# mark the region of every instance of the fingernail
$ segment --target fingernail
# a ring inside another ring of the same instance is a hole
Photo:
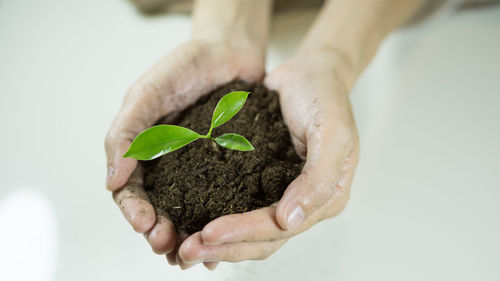
[[[297,228],[304,220],[305,218],[305,214],[301,206],[296,206],[288,213],[287,226],[288,230],[293,230]]]
[[[113,167],[109,166],[107,171],[106,186],[107,189],[110,189],[110,184],[115,172],[115,169]]]

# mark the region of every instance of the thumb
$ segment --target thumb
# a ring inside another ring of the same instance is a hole
[[[127,94],[126,98],[105,139],[105,147],[107,159],[107,168],[108,172],[106,180],[106,188],[111,191],[117,190],[126,184],[128,179],[137,166],[137,159],[123,158],[124,153],[128,150],[133,139],[141,132],[155,123],[164,112],[159,106],[159,98],[157,93],[145,91],[139,87],[133,87]]]
[[[137,166],[137,160],[130,158],[124,158],[122,157],[128,149],[131,143],[132,138],[123,136],[116,138],[107,138],[105,143],[107,158],[107,169],[106,188],[111,191],[116,190],[125,185],[128,179]]]
[[[280,226],[286,230],[292,231],[299,227],[305,219],[326,203],[333,195],[340,177],[345,159],[354,148],[353,134],[350,129],[339,129],[342,127],[315,125],[306,133],[307,149],[307,156],[306,163],[301,174],[288,186],[282,198],[278,204],[277,211],[277,220]],[[330,124],[335,124],[332,122],[326,122]]]

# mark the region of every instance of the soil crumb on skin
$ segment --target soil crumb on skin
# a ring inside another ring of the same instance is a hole
[[[212,136],[216,137],[225,133],[235,133],[245,136],[256,149],[250,152],[243,152],[226,149],[207,139],[200,139],[178,150],[152,161],[141,162],[144,167],[144,187],[158,214],[163,214],[172,220],[178,230],[191,234],[200,230],[211,220],[224,215],[245,212],[267,206],[279,200],[289,183],[298,176],[304,164],[296,154],[291,143],[288,130],[283,121],[280,109],[278,95],[261,85],[252,86],[242,82],[232,82],[216,90],[202,99],[195,105],[185,111],[183,118],[178,125],[189,128],[201,134],[205,134],[209,128],[213,110],[221,97],[229,92],[239,90],[252,91],[241,111],[225,124],[213,130]]]

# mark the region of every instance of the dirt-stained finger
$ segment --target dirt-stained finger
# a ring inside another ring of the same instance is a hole
[[[155,225],[147,232],[144,235],[148,242],[151,246],[153,250],[157,254],[164,254],[172,252],[175,248],[176,239],[175,228],[172,222],[163,216],[158,214]]]
[[[126,218],[135,230],[140,233],[144,233],[150,230],[156,222],[156,215],[153,207],[149,201],[148,197],[142,186],[142,169],[139,165],[129,178],[129,179],[123,188],[113,192],[113,198]]]

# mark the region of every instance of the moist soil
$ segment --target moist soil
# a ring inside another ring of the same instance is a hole
[[[222,96],[232,91],[240,90],[252,92],[240,112],[228,122],[213,130],[212,136],[216,137],[225,133],[235,133],[245,136],[256,149],[250,152],[243,152],[226,149],[207,139],[200,139],[184,147],[152,161],[141,161],[144,168],[144,187],[158,214],[164,215],[171,219],[179,231],[191,234],[200,230],[210,221],[220,216],[249,211],[270,205],[280,199],[289,183],[298,176],[304,164],[294,151],[291,143],[288,129],[284,123],[281,115],[278,95],[261,85],[251,85],[241,82],[233,82],[217,89],[200,100],[193,106],[185,111],[178,125],[189,128],[201,134],[208,132],[213,111]]]

